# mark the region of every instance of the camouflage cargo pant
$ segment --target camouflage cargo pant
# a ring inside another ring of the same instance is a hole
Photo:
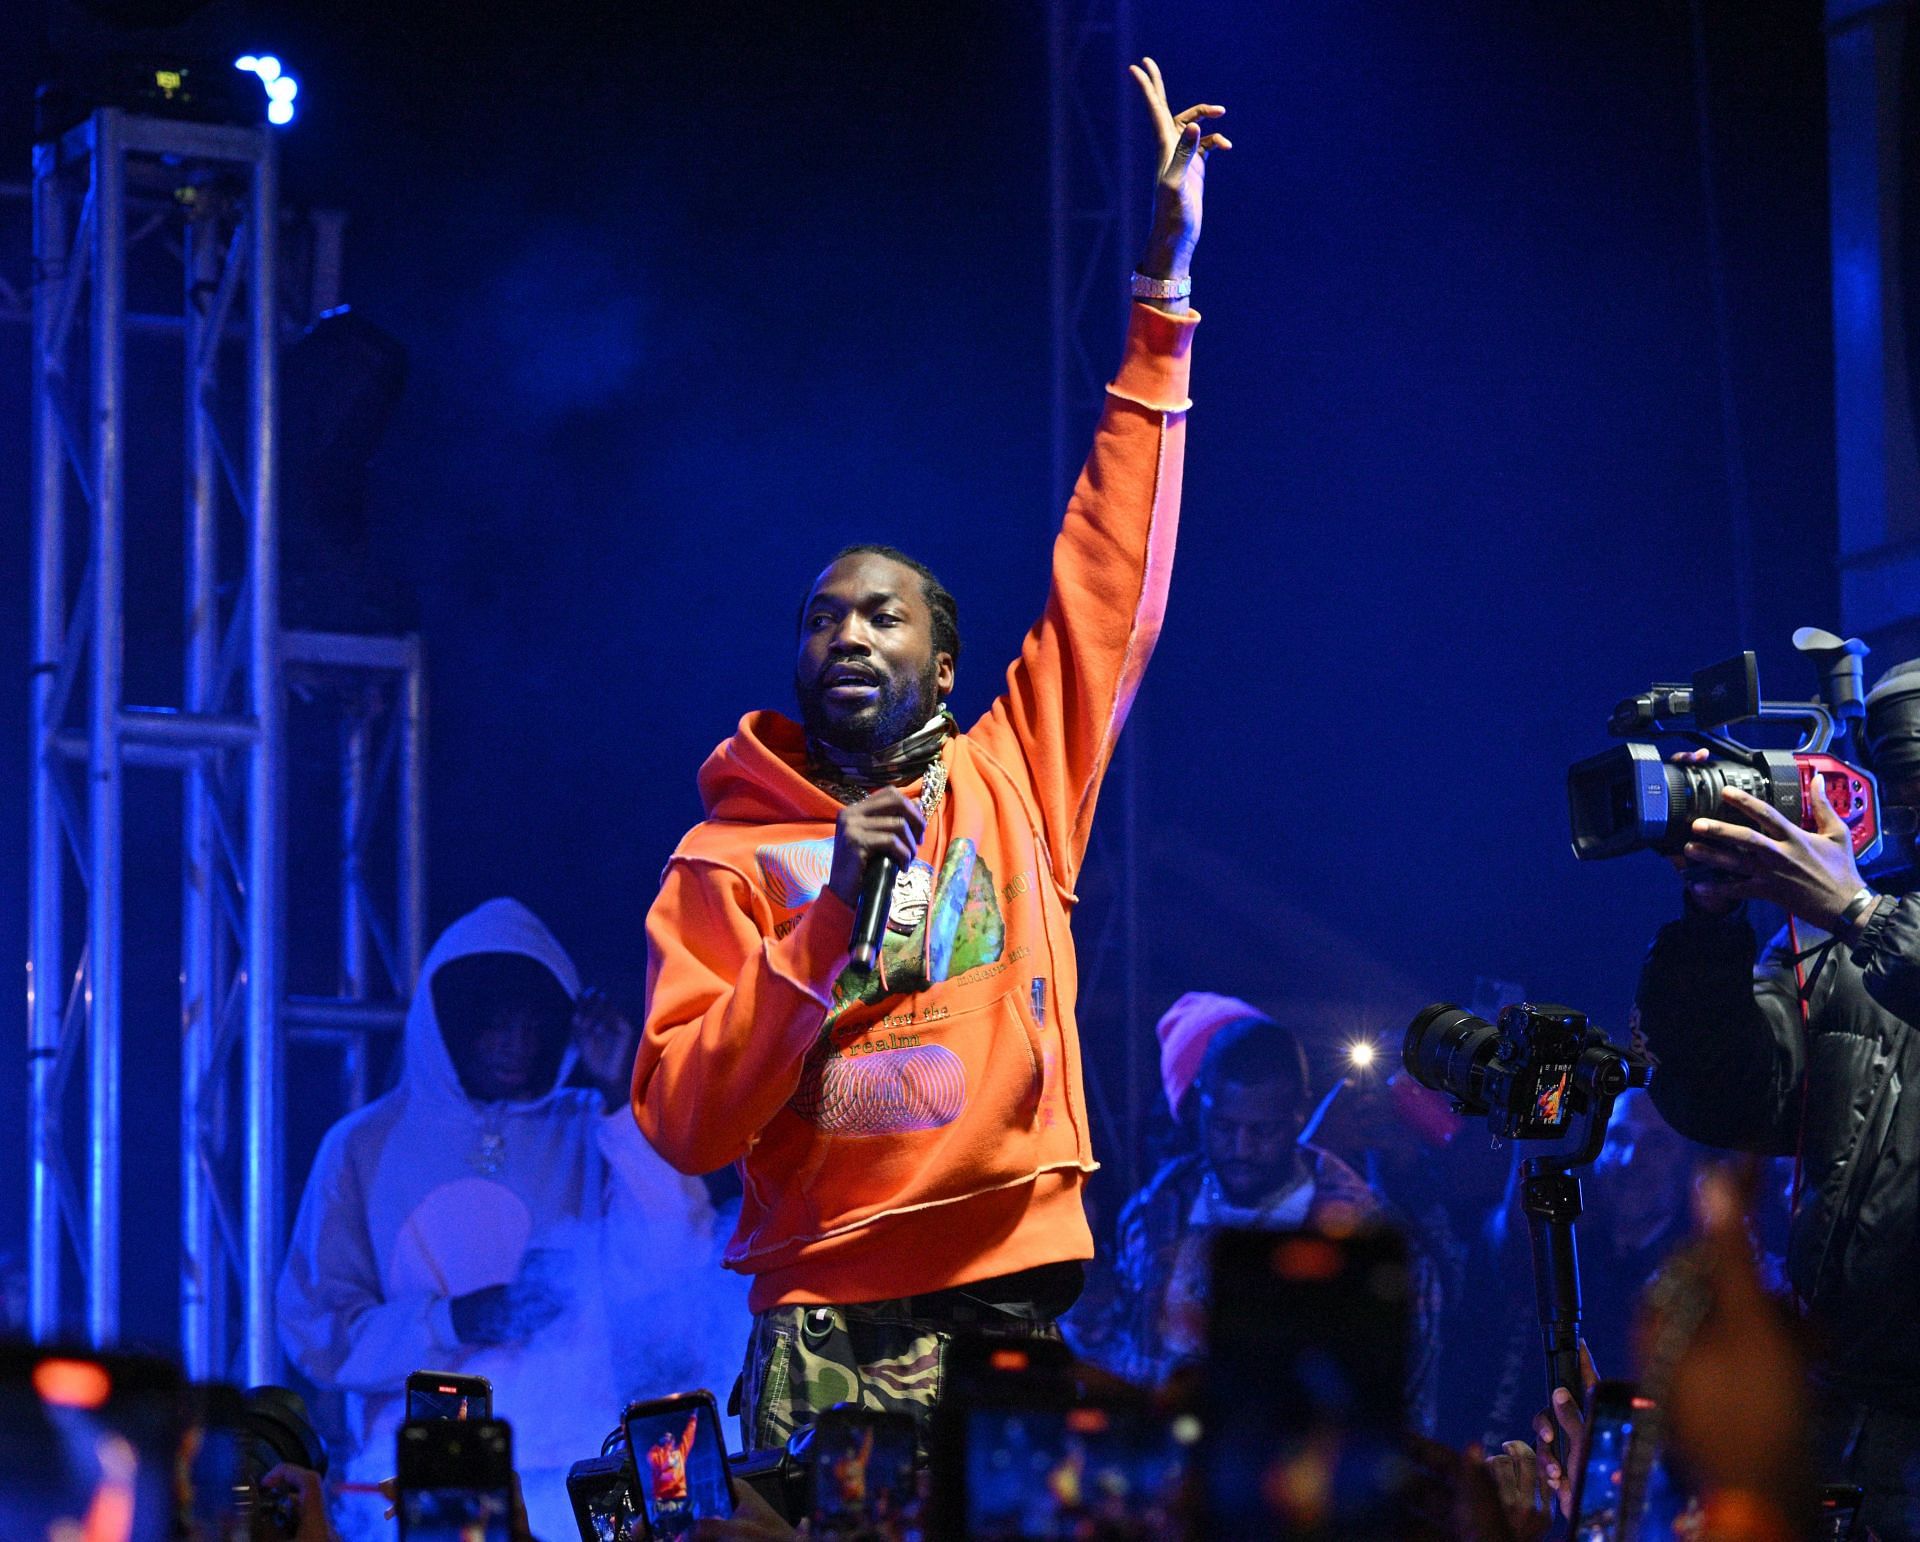
[[[742,1380],[739,1413],[743,1448],[755,1452],[778,1448],[826,1409],[844,1401],[869,1410],[906,1413],[922,1425],[942,1394],[949,1346],[957,1333],[1025,1338],[1059,1338],[1053,1321],[989,1314],[966,1322],[932,1320],[914,1313],[912,1299],[839,1306],[783,1306],[755,1315]]]

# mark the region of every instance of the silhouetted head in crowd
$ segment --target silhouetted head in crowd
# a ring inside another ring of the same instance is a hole
[[[1306,1176],[1306,1170],[1298,1140],[1309,1110],[1307,1061],[1300,1040],[1289,1030],[1268,1019],[1252,1017],[1220,1028],[1208,1044],[1195,1084],[1202,1155],[1228,1203],[1243,1208],[1257,1207]]]
[[[431,991],[437,1021],[467,1096],[481,1102],[534,1101],[553,1090],[570,1037],[573,1002],[552,972],[536,960],[519,953],[475,953],[451,959],[432,974]]]
[[[1601,1230],[1619,1252],[1646,1247],[1673,1228],[1688,1224],[1696,1163],[1695,1148],[1666,1123],[1643,1090],[1631,1089],[1617,1101],[1589,1191]]]
[[[847,548],[819,575],[800,610],[795,688],[804,726],[812,736],[842,749],[865,752],[893,745],[928,722],[953,688],[960,643],[955,599],[925,565],[890,546],[860,545]]]

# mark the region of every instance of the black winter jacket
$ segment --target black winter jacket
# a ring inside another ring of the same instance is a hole
[[[1802,1149],[1805,1185],[1790,1230],[1788,1274],[1825,1336],[1823,1377],[1841,1398],[1920,1413],[1920,893],[1881,906],[1857,946],[1850,950],[1804,922],[1798,930],[1809,997],[1810,1034],[1802,1029],[1792,953],[1784,929],[1756,965],[1757,937],[1745,918],[1690,915],[1661,929],[1642,968],[1636,1021],[1658,1063],[1650,1089],[1655,1106],[1678,1132],[1706,1144],[1788,1156]]]

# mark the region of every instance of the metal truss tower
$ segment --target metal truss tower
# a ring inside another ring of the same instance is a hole
[[[1105,395],[1127,310],[1127,282],[1140,245],[1136,211],[1147,194],[1146,170],[1135,146],[1143,111],[1126,66],[1134,60],[1130,0],[1048,0],[1051,378],[1049,510],[1055,513],[1070,490]],[[1112,898],[1103,915],[1083,913],[1080,946],[1089,955],[1082,995],[1089,998],[1111,965],[1118,972],[1125,1048],[1124,1110],[1114,1110],[1096,1065],[1087,1061],[1090,1091],[1122,1146],[1120,1164],[1129,1189],[1135,1189],[1148,1075],[1141,1007],[1142,958],[1139,913],[1141,723],[1137,710],[1110,769],[1108,803],[1094,834],[1113,876]]]
[[[424,791],[426,704],[423,650],[418,636],[385,637],[291,631],[283,633],[282,655],[290,714],[305,708],[331,717],[338,732],[337,930],[333,945],[333,994],[290,994],[284,1007],[290,1040],[338,1051],[340,1108],[343,1113],[360,1107],[368,1098],[372,1041],[378,1036],[398,1036],[424,955],[425,897]],[[379,899],[389,876],[391,904]]]
[[[29,980],[30,1327],[39,1339],[59,1335],[69,1244],[84,1290],[87,1339],[105,1345],[119,1336],[123,1149],[123,853],[129,767],[171,768],[184,779],[181,981],[183,1355],[193,1375],[225,1373],[228,1284],[238,1283],[244,1376],[272,1381],[279,1360],[271,1304],[283,1237],[281,697],[276,415],[277,153],[267,130],[155,120],[103,108],[59,140],[36,148],[33,190],[34,570]],[[129,264],[177,254],[185,376],[184,652],[180,706],[129,706],[124,687],[128,646],[150,656],[151,642],[126,636],[127,526],[154,516],[128,507],[128,334],[154,320],[129,310]],[[246,410],[237,434],[221,420],[222,357],[244,354]],[[67,1138],[68,1084],[84,1054],[83,1141]]]

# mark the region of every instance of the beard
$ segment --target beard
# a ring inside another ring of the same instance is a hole
[[[825,687],[816,680],[810,683],[796,679],[795,690],[804,727],[809,735],[842,750],[873,752],[895,743],[917,730],[932,716],[938,704],[938,663],[932,658],[917,680],[883,675],[877,685],[875,699],[856,713],[835,718],[827,705]]]

